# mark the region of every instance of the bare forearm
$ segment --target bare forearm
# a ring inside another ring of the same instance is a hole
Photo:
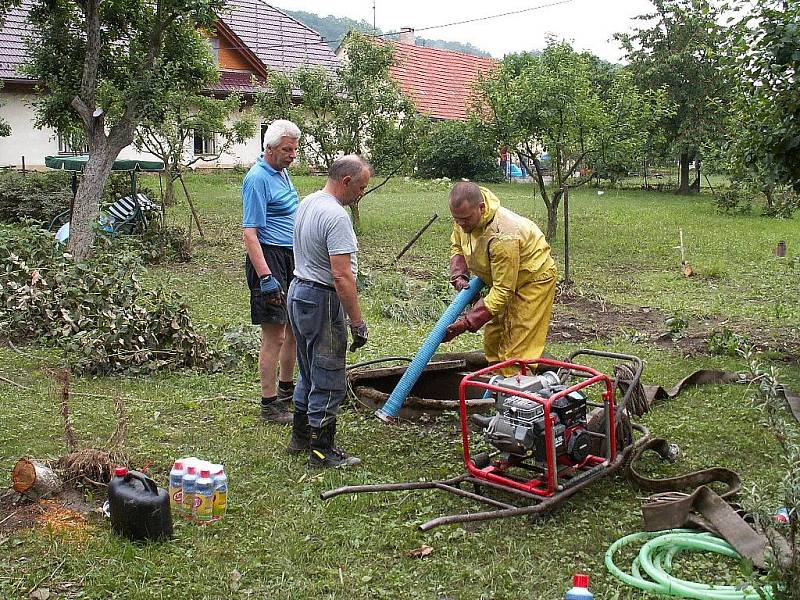
[[[360,308],[355,279],[351,271],[350,273],[344,273],[340,275],[334,274],[334,285],[338,297],[352,323],[356,324],[363,322],[363,317]]]
[[[243,240],[247,254],[258,276],[260,277],[271,273],[263,254],[261,247],[254,229],[252,230],[246,228],[243,233]]]

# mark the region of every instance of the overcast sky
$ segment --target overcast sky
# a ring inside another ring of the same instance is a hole
[[[600,57],[613,62],[621,62],[622,54],[612,35],[617,32],[626,32],[636,25],[633,17],[655,11],[653,5],[647,0],[504,0],[500,2],[466,2],[462,0],[375,0],[375,18],[377,27],[385,32],[398,30],[402,27],[413,27],[420,37],[468,42],[499,58],[508,53],[543,48],[547,32],[572,42],[576,50],[589,50]],[[373,22],[373,0],[338,0],[331,2],[316,0],[266,0],[266,2],[287,10],[302,10],[323,16],[332,15]],[[466,24],[438,27],[450,23],[528,9],[540,7],[534,10]]]

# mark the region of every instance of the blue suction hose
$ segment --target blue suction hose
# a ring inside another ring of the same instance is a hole
[[[384,405],[374,413],[382,421],[390,422],[395,418],[411,390],[416,383],[445,336],[447,327],[455,321],[464,310],[478,295],[484,284],[480,278],[476,276],[471,279],[468,287],[459,292],[434,326]]]

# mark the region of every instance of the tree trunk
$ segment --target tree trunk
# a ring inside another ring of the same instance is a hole
[[[359,203],[355,202],[349,206],[351,212],[354,229],[358,230],[360,226],[360,222]]]
[[[563,188],[554,191],[553,193],[552,200],[548,203],[546,203],[547,211],[547,225],[545,237],[551,244],[557,234],[558,224],[558,210],[561,198],[563,194]]]
[[[70,223],[69,249],[75,261],[79,262],[84,260],[90,256],[96,235],[96,225],[100,201],[114,162],[120,150],[115,150],[107,144],[103,144],[95,149],[90,155],[85,167],[78,188]]]
[[[164,197],[163,201],[165,206],[175,206],[175,188],[174,183],[178,176],[170,169],[165,169],[165,184]]]
[[[690,161],[688,153],[684,152],[680,156],[680,164],[679,185],[678,194],[689,195],[689,169]]]

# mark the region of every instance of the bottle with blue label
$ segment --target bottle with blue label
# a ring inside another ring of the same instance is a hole
[[[196,488],[197,480],[196,467],[192,466],[188,466],[186,474],[182,477],[182,503],[184,515],[191,518],[192,517],[195,504]]]
[[[182,491],[183,477],[185,473],[183,462],[180,460],[176,460],[169,474],[169,488],[170,504],[172,512],[176,515],[182,513]]]
[[[210,471],[204,469],[200,471],[200,476],[197,480],[195,495],[196,495],[195,506],[193,515],[195,520],[199,522],[207,522],[211,521],[213,514],[213,505],[214,483],[210,475]]]
[[[573,587],[565,593],[565,600],[593,600],[593,595],[589,590],[589,576],[585,574],[575,574],[573,577]]]
[[[224,471],[224,469],[221,469],[214,477],[213,515],[214,520],[220,519],[225,515],[227,506],[228,484],[227,476]]]

